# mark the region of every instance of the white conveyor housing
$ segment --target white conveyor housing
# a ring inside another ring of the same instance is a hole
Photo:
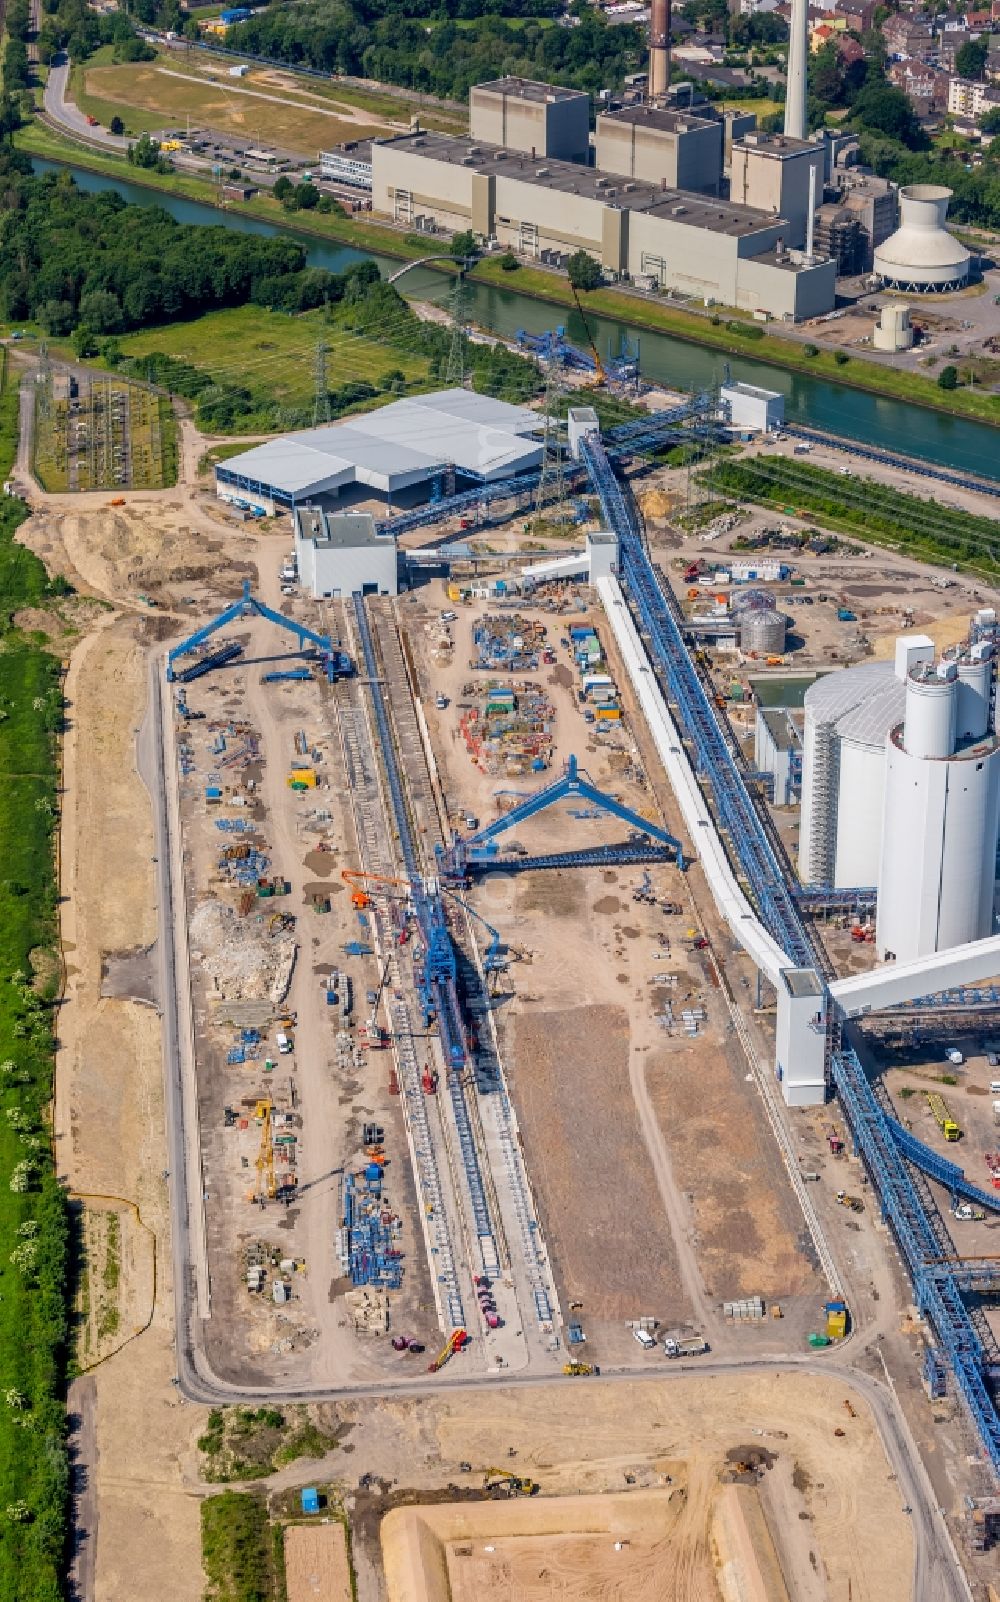
[[[715,903],[737,941],[776,988],[778,1009],[776,1072],[788,1105],[820,1105],[825,1099],[825,1032],[823,1026],[823,985],[813,970],[798,968],[763,926],[738,881],[618,583],[612,575],[595,582],[630,679],[681,812],[694,852],[700,861]]]
[[[1000,976],[1000,936],[992,936],[986,939],[946,949],[906,962],[886,964],[867,973],[835,981],[829,987],[830,995],[841,1013],[849,1019],[958,987],[973,986]]]

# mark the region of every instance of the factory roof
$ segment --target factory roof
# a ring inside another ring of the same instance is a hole
[[[603,123],[623,123],[632,125],[650,127],[660,132],[671,133],[682,133],[712,126],[721,126],[715,118],[703,117],[691,112],[647,104],[640,104],[601,114],[598,119],[598,130]]]
[[[782,159],[809,152],[820,153],[823,147],[814,141],[801,139],[788,135],[755,130],[747,133],[737,144],[759,153]]]
[[[526,79],[516,76],[506,76],[499,79],[475,85],[473,91],[505,95],[543,103],[557,102],[581,98],[590,98],[582,91]]]
[[[897,678],[893,662],[860,663],[852,667],[825,675],[807,690],[804,701],[808,716],[823,724],[834,724],[839,736],[856,744],[883,747],[890,729],[902,720],[905,708],[905,684]]]
[[[620,177],[570,162],[518,153],[490,143],[425,131],[403,135],[375,150],[410,151],[427,158],[566,193],[602,203],[613,209],[643,212],[679,222],[686,226],[738,237],[781,226],[782,219],[768,212],[691,192]]]
[[[306,506],[296,510],[296,531],[301,538],[339,549],[347,549],[386,544],[386,536],[377,533],[375,521],[371,514],[361,513],[331,514],[320,508]]]
[[[760,708],[760,715],[766,725],[777,750],[782,751],[800,749],[801,741],[798,732],[790,721],[784,708]]]
[[[358,483],[386,491],[422,482],[447,464],[486,479],[509,476],[536,464],[542,447],[534,435],[541,425],[536,413],[459,388],[408,398],[345,422],[291,434],[259,445],[218,465],[217,477],[222,483],[245,478],[297,498]]]
[[[744,381],[731,381],[721,386],[721,393],[725,394],[731,392],[749,398],[768,401],[781,398],[781,393],[768,390]]]

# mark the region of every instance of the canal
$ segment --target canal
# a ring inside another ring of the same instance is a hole
[[[997,431],[979,423],[859,391],[740,356],[736,357],[665,335],[633,330],[626,322],[596,316],[588,319],[601,355],[618,348],[624,334],[640,340],[642,373],[650,380],[680,390],[705,387],[722,378],[728,360],[733,377],[784,393],[787,419],[956,469],[1000,480],[1000,454]],[[510,289],[472,282],[468,284],[470,315],[478,325],[510,339],[521,328],[536,333],[563,322],[572,341],[585,343],[585,331],[576,313],[533,300]],[[146,189],[128,182],[68,166],[80,188],[90,191],[116,190],[129,202],[144,206],[160,205],[181,222],[222,226],[271,236],[282,230],[247,216]],[[306,247],[310,264],[339,272],[355,260],[374,259],[386,274],[402,265],[395,259],[296,235]],[[448,297],[454,280],[443,274],[422,267],[409,273],[400,284],[410,298],[440,302]],[[37,158],[33,164],[37,172],[63,170],[62,165]]]

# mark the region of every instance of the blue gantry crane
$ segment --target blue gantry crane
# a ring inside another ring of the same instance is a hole
[[[664,860],[674,853],[679,869],[685,868],[682,844],[656,825],[599,789],[579,766],[577,757],[569,756],[564,774],[499,818],[465,838],[456,836],[450,849],[438,851],[442,876],[463,881],[473,872],[495,870],[513,871],[555,867],[608,866]],[[502,857],[493,841],[503,834],[550,807],[566,799],[583,802],[626,823],[642,838],[622,844],[537,856],[510,854]]]
[[[167,678],[171,683],[176,679],[186,682],[215,666],[238,655],[242,647],[224,646],[211,657],[203,657],[189,667],[178,669],[176,664],[180,658],[195,651],[216,633],[230,624],[250,616],[259,616],[297,637],[300,648],[304,650],[307,642],[318,650],[329,681],[349,675],[352,670],[351,658],[332,643],[330,638],[286,617],[252,595],[249,581],[245,579],[241,597],[206,624],[169,651],[167,661]]]

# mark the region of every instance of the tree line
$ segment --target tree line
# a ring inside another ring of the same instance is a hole
[[[304,4],[271,6],[227,30],[226,43],[233,48],[326,72],[365,77],[464,102],[472,85],[507,73],[550,81],[597,93],[602,87],[621,87],[625,74],[640,69],[646,57],[644,30],[632,25],[608,26],[602,14],[574,0],[577,27],[542,26],[560,8],[555,0],[505,0],[496,5],[477,0],[421,0],[402,6],[395,0],[304,0]]]
[[[9,149],[0,153],[0,318],[8,321],[35,320],[50,334],[64,337],[82,324],[104,335],[189,317],[209,308],[246,303],[261,283],[297,302],[319,291],[314,273],[307,274],[305,248],[292,239],[241,234],[224,228],[179,223],[162,209],[130,206],[114,190],[90,195],[77,187],[68,173],[33,176],[27,158]]]

